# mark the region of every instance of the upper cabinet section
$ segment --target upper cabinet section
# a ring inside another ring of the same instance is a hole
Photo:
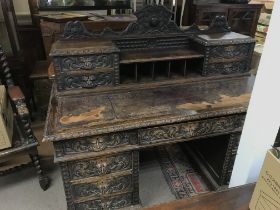
[[[166,8],[160,5],[150,5],[136,12],[137,21],[131,23],[123,32],[115,32],[110,29],[106,29],[101,33],[94,33],[87,31],[81,22],[68,22],[65,27],[64,33],[62,39],[56,42],[53,46],[50,54],[53,59],[54,67],[54,78],[57,85],[58,91],[63,91],[87,89],[102,90],[124,88],[135,88],[135,84],[138,84],[145,88],[149,88],[154,85],[165,84],[173,84],[196,80],[212,78],[228,74],[239,76],[249,71],[250,63],[254,46],[254,39],[231,31],[224,16],[216,16],[208,28],[204,30],[200,30],[198,26],[194,25],[183,31],[171,20],[172,13]]]

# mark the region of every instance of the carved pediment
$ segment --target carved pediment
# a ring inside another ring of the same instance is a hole
[[[164,6],[160,5],[147,5],[142,9],[138,11],[135,12],[136,18],[137,16],[137,21],[133,23],[129,24],[125,31],[122,32],[122,35],[131,35],[152,34],[179,33],[183,33],[173,20],[171,20],[172,15],[173,13]]]

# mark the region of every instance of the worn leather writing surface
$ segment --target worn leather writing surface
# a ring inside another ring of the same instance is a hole
[[[211,81],[180,85],[173,87],[170,86],[145,90],[129,91],[111,93],[79,95],[69,97],[65,96],[56,98],[57,102],[51,109],[52,114],[49,115],[48,122],[56,122],[47,131],[48,135],[54,136],[63,134],[63,138],[67,138],[67,134],[73,137],[73,135],[78,136],[98,134],[127,129],[156,125],[199,119],[203,118],[206,113],[208,117],[212,115],[215,116],[245,112],[248,105],[254,79],[253,77],[241,77],[241,78]]]

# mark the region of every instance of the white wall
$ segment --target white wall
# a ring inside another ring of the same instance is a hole
[[[275,1],[274,7],[267,36],[256,79],[243,130],[237,156],[234,167],[230,184],[231,187],[254,182],[257,180],[266,152],[274,142],[280,123],[280,30],[279,26],[280,16],[280,1]]]

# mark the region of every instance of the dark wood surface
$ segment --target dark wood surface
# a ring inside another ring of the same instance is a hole
[[[229,189],[224,191],[212,193],[207,194],[179,200],[164,204],[153,206],[149,208],[145,208],[145,210],[249,210],[249,204],[255,185],[251,184],[239,187]]]
[[[53,106],[47,120],[49,126],[44,138],[49,140],[50,136],[58,139],[63,136],[65,139],[68,135],[70,139],[74,135],[83,134],[87,130],[93,135],[101,133],[105,131],[117,131],[145,126],[148,122],[150,126],[166,123],[179,122],[185,120],[198,118],[202,115],[221,115],[230,110],[234,113],[234,110],[246,109],[249,102],[251,92],[254,78],[242,77],[234,79],[202,82],[195,84],[178,85],[177,87],[166,87],[135,91],[99,94],[94,93],[57,97],[53,94],[52,96]]]
[[[71,22],[67,24],[62,41],[55,43],[50,54],[53,56],[54,82],[45,129],[44,140],[53,142],[55,150],[55,161],[60,165],[63,179],[68,209],[74,210],[91,209],[115,209],[139,204],[139,150],[166,144],[184,143],[216,136],[226,136],[222,139],[227,151],[217,159],[223,170],[219,170],[216,181],[221,188],[226,186],[230,178],[239,140],[251,94],[254,78],[249,76],[248,69],[254,42],[251,38],[236,39],[231,33],[224,15],[215,17],[209,28],[203,31],[193,26],[187,31],[182,31],[171,19],[172,13],[161,5],[150,5],[135,13],[138,19],[127,27],[125,31],[118,33],[107,30],[98,35],[88,32],[81,22]],[[197,40],[199,34],[225,33],[233,39]],[[122,83],[124,77],[137,81],[129,84]],[[230,57],[242,58],[242,62],[229,60]],[[202,52],[203,58],[192,58],[193,54],[199,57]],[[165,77],[165,81],[158,81],[158,77]],[[131,73],[135,72],[136,77],[131,77]],[[123,61],[133,64],[121,63]]]
[[[158,49],[156,50],[150,50],[131,52],[125,52],[121,53],[120,58],[120,63],[127,64],[125,63],[148,62],[160,61],[169,60],[175,60],[193,58],[201,58],[205,56],[193,50],[183,49],[167,49],[165,50],[163,49],[159,51]]]

